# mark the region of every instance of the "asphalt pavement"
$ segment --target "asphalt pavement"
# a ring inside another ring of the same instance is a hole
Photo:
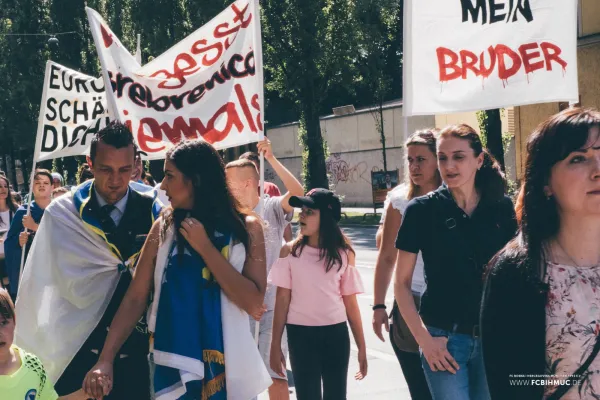
[[[407,400],[411,399],[406,382],[392,348],[387,337],[386,342],[382,342],[377,338],[372,329],[372,315],[374,270],[377,254],[375,242],[376,227],[365,227],[355,226],[343,228],[352,241],[356,252],[356,266],[360,271],[365,287],[365,293],[358,296],[366,342],[369,367],[367,377],[362,381],[354,381],[354,375],[358,370],[357,349],[352,338],[351,354],[348,381],[348,399],[389,400]],[[390,310],[393,299],[392,286],[391,284],[385,302]],[[296,399],[293,386],[290,388],[292,394],[290,399]],[[264,394],[259,396],[259,400],[267,400],[268,396]]]

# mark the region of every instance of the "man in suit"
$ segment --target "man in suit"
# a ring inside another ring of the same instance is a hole
[[[42,259],[29,255],[35,260],[25,268],[36,269],[43,267],[55,269],[48,279],[61,294],[49,307],[62,310],[54,320],[54,324],[68,325],[76,317],[87,330],[82,333],[64,331],[65,337],[72,334],[77,338],[44,337],[44,333],[30,333],[23,329],[17,333],[17,340],[35,347],[37,343],[51,343],[62,340],[74,342],[71,346],[54,349],[34,349],[42,354],[41,359],[50,358],[52,379],[60,376],[55,387],[59,395],[67,395],[80,389],[86,373],[95,365],[101,352],[112,320],[129,286],[137,258],[147,235],[160,210],[160,203],[155,201],[155,192],[141,193],[130,182],[137,150],[131,133],[124,124],[113,122],[94,136],[87,161],[96,179],[84,182],[69,194],[56,200],[49,209],[50,216],[40,245],[32,249],[33,254],[38,248],[53,252],[49,265],[39,265]],[[151,399],[148,362],[149,336],[144,318],[142,317],[115,359],[113,391],[104,400]],[[63,255],[73,248],[88,246],[91,241],[94,245],[88,253],[98,261],[88,261],[83,254],[76,265],[71,260],[78,255]],[[38,304],[26,298],[27,294],[35,298],[37,276],[27,274],[29,293],[22,292],[23,306],[34,307]],[[69,233],[57,243],[55,238],[64,227],[62,220],[72,218],[73,234]],[[56,281],[56,276],[74,278],[63,285]],[[47,330],[55,334],[65,328],[56,326]],[[86,289],[97,291],[86,299]],[[93,290],[87,285],[94,281]],[[98,291],[99,284],[105,285]],[[83,277],[77,280],[78,273]],[[61,360],[53,365],[55,359]]]

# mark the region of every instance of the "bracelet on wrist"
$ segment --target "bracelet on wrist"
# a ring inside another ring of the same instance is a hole
[[[377,305],[373,305],[372,310],[374,311],[380,309],[385,309],[383,310],[387,309],[387,306],[384,304],[375,304]]]

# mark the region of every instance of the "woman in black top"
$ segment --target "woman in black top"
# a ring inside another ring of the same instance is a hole
[[[479,135],[468,125],[448,126],[441,131],[437,147],[439,170],[445,184],[435,192],[412,200],[407,207],[396,243],[399,253],[397,261],[395,295],[402,315],[421,348],[423,368],[434,399],[463,399],[484,400],[489,398],[479,340],[479,313],[485,265],[516,233],[516,224],[513,205],[510,199],[504,195],[505,181],[498,165],[482,146]],[[423,257],[427,288],[422,297],[420,316],[417,312],[411,293],[411,279],[417,255],[420,250]]]
[[[594,357],[594,349],[600,334],[600,112],[571,108],[550,118],[539,126],[529,140],[522,201],[520,233],[494,260],[487,280],[481,314],[482,337],[485,365],[492,399],[600,399],[600,357]],[[564,378],[571,375],[580,375],[574,379]]]

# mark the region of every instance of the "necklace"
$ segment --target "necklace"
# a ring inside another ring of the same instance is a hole
[[[584,268],[576,262],[573,258],[564,248],[556,238],[555,240],[556,244],[558,245],[560,249],[570,260],[574,265],[575,266],[579,268]],[[597,262],[594,266],[598,265],[599,263]]]

